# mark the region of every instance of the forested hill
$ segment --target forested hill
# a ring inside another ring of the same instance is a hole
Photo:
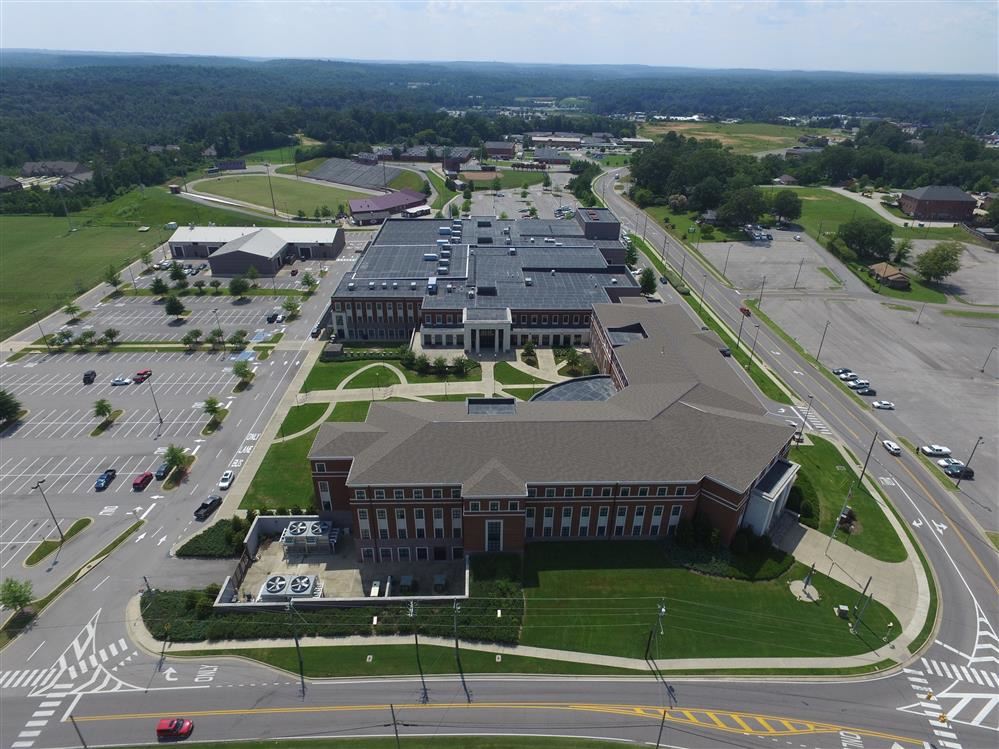
[[[201,57],[52,53],[4,50],[0,92],[0,126],[4,133],[4,164],[14,157],[41,158],[80,157],[108,138],[133,143],[178,141],[190,136],[191,124],[228,112],[287,114],[300,127],[309,112],[360,110],[392,112],[518,105],[522,97],[574,98],[588,112],[601,115],[633,111],[691,113],[767,121],[782,115],[846,114],[883,116],[932,124],[951,124],[974,131],[980,124],[989,132],[999,126],[995,76],[914,76],[752,71],[715,71],[635,66],[576,66],[467,63],[382,63],[305,60],[255,60]]]

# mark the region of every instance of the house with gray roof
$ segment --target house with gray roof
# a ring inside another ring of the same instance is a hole
[[[902,193],[899,200],[901,211],[919,220],[964,221],[971,222],[977,202],[972,196],[955,186],[939,186],[935,185],[922,187]]]
[[[328,422],[321,426],[309,454],[316,503],[323,517],[352,528],[361,562],[457,559],[474,552],[521,552],[525,544],[546,539],[657,538],[672,535],[680,523],[701,514],[717,529],[724,544],[743,526],[758,534],[767,533],[784,508],[798,468],[788,457],[794,428],[770,415],[722,352],[720,338],[694,324],[683,305],[661,305],[633,299],[626,303],[593,305],[589,339],[600,376],[552,386],[525,403],[512,398],[471,398],[462,402],[373,402],[364,423]]]

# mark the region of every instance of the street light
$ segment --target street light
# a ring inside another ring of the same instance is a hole
[[[810,409],[811,409],[814,396],[813,394],[809,394],[808,399],[808,404],[805,415],[802,420],[802,424],[798,434],[799,438],[798,443],[803,439],[803,432],[810,414]]]
[[[723,267],[723,271],[722,275],[725,276],[727,271],[727,266],[729,259],[730,254],[733,246],[731,243],[726,254],[726,258]]]
[[[155,397],[155,393],[153,388],[152,383],[153,376],[151,375],[147,380],[156,412],[158,417],[159,423],[161,425],[165,422],[162,416]]]
[[[978,446],[984,442],[984,437],[979,436],[965,465],[961,470],[955,488],[959,487],[964,477],[964,470],[970,467],[970,465]]]
[[[21,315],[32,315],[41,334],[44,343],[48,352],[51,353],[51,348],[47,338],[40,324],[40,321],[38,317],[39,310],[36,308],[20,312]]]
[[[226,351],[225,344],[224,330],[223,332],[222,329],[218,314],[218,309],[213,307],[212,311],[215,317],[217,325],[217,330],[222,331],[222,343],[223,355]]]
[[[754,338],[753,344],[750,355],[747,371],[751,371],[753,363],[753,359],[758,338],[760,328],[760,324],[754,324],[756,331]]]
[[[820,361],[820,356],[825,337],[829,326],[831,321],[827,319],[824,329],[820,342],[816,356],[816,362]]]
[[[703,300],[706,286],[707,274],[703,274],[702,288],[700,296],[698,302],[698,313],[700,314],[701,310],[703,306]]]
[[[60,544],[64,544],[65,538],[60,526],[47,500],[42,485],[45,481],[45,479],[41,479],[32,487],[32,491],[38,489],[40,493],[58,532],[60,537]]]
[[[980,372],[984,373],[986,367],[991,357],[992,353],[996,351],[998,347],[993,346],[990,350],[985,361],[982,366]]]
[[[740,320],[740,324],[738,332],[736,344],[736,349],[740,349],[741,335],[743,327],[746,317],[745,315],[741,315]]]

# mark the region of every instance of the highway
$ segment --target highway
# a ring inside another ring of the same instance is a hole
[[[711,677],[667,678],[475,677],[428,677],[425,704],[419,678],[307,680],[304,691],[296,676],[235,659],[162,659],[134,647],[124,615],[127,602],[142,589],[144,575],[154,584],[182,575],[191,587],[220,581],[230,564],[200,564],[195,572],[160,550],[129,541],[62,595],[31,628],[0,653],[0,697],[3,701],[0,748],[25,749],[153,743],[155,719],[179,714],[195,720],[197,741],[247,738],[393,735],[392,704],[400,735],[489,734],[534,734],[602,737],[655,745],[676,747],[790,747],[824,749],[836,747],[995,747],[999,741],[999,644],[997,637],[997,556],[959,505],[911,454],[897,459],[874,453],[870,469],[923,548],[933,568],[940,593],[938,628],[928,647],[902,669],[875,676],[809,679]],[[865,455],[878,424],[876,416],[860,408],[763,325],[756,353],[803,397],[814,395],[812,408],[856,455]],[[645,233],[653,246],[663,247],[665,233],[614,192],[610,182],[607,204],[632,230]],[[707,275],[705,302],[733,328],[738,325],[741,294]],[[670,239],[671,259],[684,251]],[[690,254],[685,266],[696,267],[697,258]]]

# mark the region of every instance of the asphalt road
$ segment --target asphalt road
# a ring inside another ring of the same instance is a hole
[[[903,669],[878,678],[805,680],[671,679],[672,695],[655,679],[485,677],[427,679],[429,701],[423,705],[419,678],[345,679],[307,683],[304,695],[295,676],[231,659],[160,659],[133,647],[123,614],[127,601],[148,583],[156,587],[192,587],[220,581],[232,563],[186,565],[170,556],[167,541],[186,532],[195,498],[164,499],[142,509],[147,524],[53,603],[32,628],[0,653],[0,696],[3,700],[0,746],[18,749],[153,742],[155,718],[181,714],[195,719],[198,740],[250,737],[392,735],[389,705],[396,705],[401,735],[463,733],[531,733],[609,737],[644,743],[657,741],[664,706],[669,706],[662,742],[673,747],[923,747],[994,747],[999,724],[996,556],[956,500],[909,454],[897,459],[875,454],[871,469],[925,550],[940,584],[941,612],[935,643]],[[243,417],[243,425],[208,438],[191,480],[201,492],[253,442],[300,361],[294,345],[307,346],[308,318],[281,343],[288,346],[261,377],[262,402],[237,404],[228,420]],[[813,411],[858,454],[865,452],[879,423],[763,327],[757,352],[799,391],[814,394]],[[707,277],[705,300],[731,324],[737,324],[739,294]],[[607,195],[613,210],[635,228],[635,211],[619,197]],[[66,498],[96,509],[97,495],[71,493]],[[3,498],[5,510],[32,501],[29,496]],[[651,223],[647,230],[659,247],[665,238]],[[198,395],[177,393],[179,406]],[[788,418],[801,418],[800,409],[786,409]]]

